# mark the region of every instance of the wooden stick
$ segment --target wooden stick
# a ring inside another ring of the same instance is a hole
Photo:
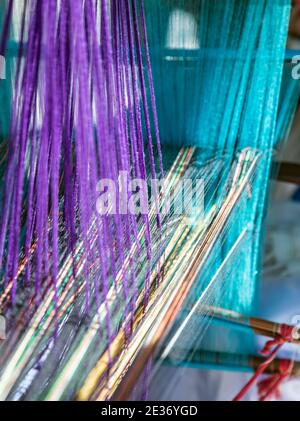
[[[241,372],[242,371],[256,371],[259,366],[265,361],[265,358],[259,356],[238,354],[232,353],[197,350],[187,350],[186,355],[186,359],[178,362],[173,358],[164,360],[165,364],[203,369],[215,369]],[[274,374],[279,373],[280,365],[282,359],[275,358],[266,369],[265,374]],[[296,361],[293,364],[291,375],[293,376],[300,377],[300,362]]]
[[[280,334],[281,328],[281,324],[263,319],[254,317],[248,317],[236,312],[212,306],[204,306],[199,307],[198,313],[208,313],[214,317],[220,320],[229,321],[236,324],[249,327],[257,334],[273,338]],[[295,325],[292,337],[293,338],[292,343],[300,344],[300,329]]]
[[[273,165],[276,170],[277,167],[277,171],[275,170],[273,175],[273,178],[276,178],[277,180],[278,181],[300,185],[300,164],[289,162],[275,162]]]

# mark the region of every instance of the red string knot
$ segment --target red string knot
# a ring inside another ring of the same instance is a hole
[[[293,365],[293,361],[284,359],[279,361],[279,372],[275,374],[268,377],[268,378],[261,380],[258,384],[258,395],[260,401],[265,401],[273,396],[279,400],[281,396],[280,389],[280,385],[291,376]]]
[[[294,327],[289,325],[283,324],[281,324],[279,328],[279,333],[272,339],[266,342],[265,346],[264,347],[259,353],[265,356],[269,356],[273,347],[275,346],[280,347],[285,343],[288,342],[292,342],[293,340]]]

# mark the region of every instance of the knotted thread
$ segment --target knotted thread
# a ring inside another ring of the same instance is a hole
[[[274,339],[267,341],[264,347],[260,352],[263,355],[267,357],[265,361],[259,365],[256,371],[247,383],[236,396],[232,401],[240,401],[245,395],[258,378],[266,369],[274,359],[282,346],[286,342],[291,342],[292,339],[293,327],[285,324],[281,324],[279,329],[280,333],[276,335]],[[286,374],[284,378],[280,378],[279,383],[276,378],[276,384],[275,388],[270,386],[272,394],[276,388],[286,378]],[[269,391],[266,393],[267,397],[270,396]],[[272,350],[273,346],[275,348]],[[266,391],[263,389],[264,393]]]
[[[285,360],[280,360],[279,365],[279,372],[263,380],[258,383],[258,393],[260,401],[265,401],[273,396],[277,399],[280,399],[281,394],[280,393],[280,386],[283,382],[289,378],[291,374],[294,362],[292,360],[288,360],[284,359]]]

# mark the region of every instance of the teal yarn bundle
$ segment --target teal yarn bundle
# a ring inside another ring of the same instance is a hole
[[[8,339],[0,348],[7,361],[0,358],[0,398],[9,400],[110,399],[132,364],[138,363],[151,385],[156,378],[161,385],[174,382],[160,371],[161,363],[190,364],[195,353],[232,352],[237,351],[244,356],[254,353],[253,337],[226,322],[214,320],[204,306],[213,306],[235,310],[246,316],[253,314],[256,305],[272,164],[284,144],[299,97],[299,83],[291,78],[291,65],[284,59],[291,2],[284,0],[23,0],[22,19],[17,22],[19,38],[13,38],[15,8],[19,0],[8,0],[6,12],[0,6],[3,40],[0,53],[7,56],[7,80],[0,90],[4,113],[0,116],[1,146],[0,176],[4,187],[0,189],[0,255],[3,255],[0,304],[9,326]],[[182,192],[175,189],[182,180],[203,181],[202,209],[195,207],[192,214],[161,213],[98,215],[96,207],[98,179],[117,180],[122,169],[145,182],[164,176],[179,199]],[[151,358],[138,360],[154,344]],[[12,151],[7,154],[7,138]]]
[[[262,238],[262,227],[268,191],[270,167],[275,148],[283,136],[284,128],[281,121],[290,121],[299,94],[297,84],[292,80],[289,72],[283,77],[285,51],[290,5],[289,0],[247,0],[243,1],[193,0],[160,1],[146,0],[145,5],[148,28],[148,37],[151,56],[161,139],[162,143],[176,145],[194,145],[207,150],[224,151],[233,157],[246,146],[261,152],[261,159],[252,188],[252,198],[248,205],[239,212],[234,232],[230,233],[234,238],[247,224],[253,232],[248,242],[239,254],[239,263],[234,273],[234,280],[229,282],[223,298],[223,305],[249,313],[254,305],[257,285]],[[228,246],[225,242],[220,252],[220,262],[225,257]],[[283,99],[279,104],[281,86]]]

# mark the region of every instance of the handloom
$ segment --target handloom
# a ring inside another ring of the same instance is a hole
[[[299,98],[299,84],[291,75],[291,58],[286,46],[290,0],[81,0],[8,0],[0,12],[2,32],[0,52],[6,59],[6,79],[1,81],[0,92],[4,113],[0,120],[0,203],[0,312],[6,322],[6,338],[0,342],[0,400],[75,400],[146,399],[146,389],[161,383],[161,387],[176,381],[177,370],[172,379],[163,377],[162,366],[222,366],[267,372],[280,375],[263,387],[262,401],[277,393],[279,383],[291,375],[299,375],[299,363],[275,358],[278,350],[286,341],[299,343],[299,331],[293,327],[254,319],[261,264],[261,254],[273,163],[279,160]],[[253,333],[273,338],[270,352],[264,360],[258,357],[253,347]],[[234,341],[220,340],[219,330],[231,331]],[[251,331],[246,341],[239,335],[242,329]]]

